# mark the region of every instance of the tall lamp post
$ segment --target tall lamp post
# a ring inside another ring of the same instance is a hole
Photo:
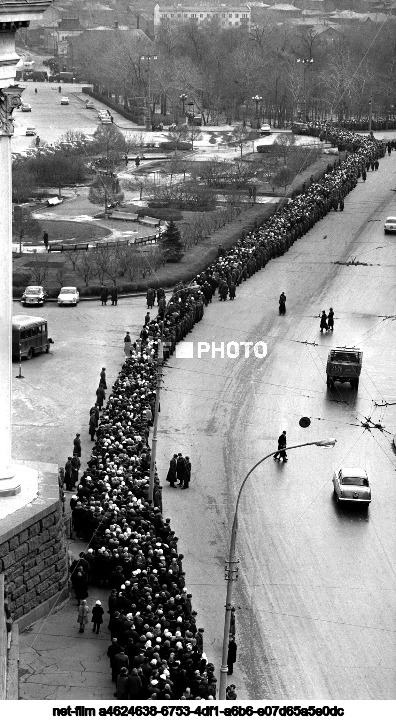
[[[252,99],[255,102],[256,106],[255,118],[256,120],[256,128],[260,127],[259,126],[259,113],[258,108],[259,104],[263,99],[262,97],[257,94],[255,95],[257,96],[253,96]]]
[[[148,114],[146,122],[147,129],[151,129],[152,119],[151,96],[151,67],[150,65],[151,61],[155,61],[158,59],[157,55],[143,55],[139,58],[143,61],[147,61],[148,67]]]
[[[301,63],[303,67],[303,98],[304,106],[303,104],[304,112],[304,117],[303,121],[306,122],[306,73],[307,67],[311,66],[313,63],[313,58],[298,58],[296,63]]]
[[[255,469],[262,463],[269,458],[273,457],[277,450],[268,454],[257,462],[249,471],[245,477],[240,487],[236,502],[232,527],[228,561],[225,562],[225,578],[227,582],[227,591],[225,609],[225,616],[222,653],[222,661],[220,673],[219,700],[226,700],[227,675],[228,669],[227,659],[231,617],[233,584],[238,578],[238,561],[235,556],[238,524],[238,512],[241,495],[247,480]],[[297,448],[314,445],[322,447],[331,447],[335,445],[337,439],[325,439],[321,440],[308,442],[287,447],[283,450],[287,451]]]
[[[180,99],[182,103],[182,113],[184,117],[185,115],[185,102],[187,99],[187,95],[184,93],[183,92],[180,96]]]

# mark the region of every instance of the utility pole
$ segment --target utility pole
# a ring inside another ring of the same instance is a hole
[[[369,103],[369,113],[368,130],[370,134],[372,130],[372,91],[371,93]]]
[[[153,432],[151,452],[149,484],[149,502],[153,504],[154,485],[156,462],[157,436],[158,423],[160,399],[160,393],[162,381],[163,349],[163,339],[164,317],[161,323],[161,333],[158,350],[157,363],[157,378],[156,389],[155,404],[153,428]]]

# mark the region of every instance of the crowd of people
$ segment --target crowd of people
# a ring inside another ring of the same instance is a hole
[[[169,518],[163,518],[161,485],[155,470],[153,503],[149,502],[150,451],[149,436],[155,405],[158,349],[162,337],[165,361],[174,351],[176,346],[203,316],[204,310],[219,288],[220,299],[235,298],[235,288],[274,257],[282,254],[328,212],[336,209],[357,183],[362,171],[384,155],[385,146],[376,139],[318,124],[311,131],[350,145],[352,151],[344,161],[329,165],[321,180],[311,184],[250,233],[245,233],[230,251],[222,250],[217,260],[188,286],[178,285],[167,304],[164,290],[150,288],[147,294],[147,308],[152,309],[157,299],[157,314],[154,319],[149,312],[138,338],[133,342],[128,332],[124,340],[125,361],[106,402],[106,383],[101,376],[95,405],[91,408],[89,427],[94,444],[90,459],[71,500],[73,532],[87,542],[88,548],[75,563],[72,573],[79,609],[80,631],[86,624],[87,614],[85,610],[88,583],[109,589],[109,630],[112,638],[108,653],[117,697],[139,699],[212,699],[216,697],[216,680],[213,665],[208,661],[203,648],[203,629],[199,628],[183,569],[183,556],[178,551],[178,540],[171,528]],[[175,453],[167,477],[172,486],[177,480],[188,488],[191,467],[189,458]],[[232,672],[236,646],[230,652],[229,668]],[[236,697],[235,686],[230,686],[231,698]]]

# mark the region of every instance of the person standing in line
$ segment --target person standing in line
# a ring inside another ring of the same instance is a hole
[[[227,675],[233,675],[233,666],[236,661],[237,651],[237,645],[234,637],[230,635],[230,641],[229,639],[228,649],[227,660],[228,670]]]
[[[126,359],[130,357],[131,353],[131,337],[129,331],[127,331],[125,336],[124,339],[124,351]]]
[[[68,458],[65,465],[65,471],[64,480],[66,487],[67,492],[72,490],[72,465],[71,460],[72,462],[72,457],[68,457]]]
[[[73,454],[77,455],[79,459],[80,457],[81,459],[81,453],[82,451],[81,446],[80,433],[77,433],[75,439],[74,437],[73,446]]]
[[[329,330],[333,331],[334,329],[334,312],[332,308],[331,306],[327,317],[328,330],[331,331]]]
[[[96,634],[99,634],[101,624],[103,623],[103,619],[104,611],[100,600],[97,600],[92,612],[93,632],[96,632]]]
[[[105,390],[101,384],[100,384],[96,392],[97,399],[97,403],[99,410],[101,410],[103,406],[104,401],[106,397]]]
[[[89,432],[92,443],[93,441],[94,443],[96,430],[97,425],[96,420],[96,415],[94,411],[93,411],[90,416],[89,423]]]
[[[72,472],[71,470],[72,482],[72,487],[77,487],[78,485],[78,479],[79,471],[81,464],[80,460],[76,453],[74,453],[71,462]]]
[[[48,249],[49,241],[49,236],[47,231],[44,231],[43,236],[43,241],[46,249]]]
[[[274,454],[274,459],[278,460],[281,459],[285,462],[288,460],[285,449],[287,446],[286,433],[285,429],[278,439],[278,449],[277,453]]]
[[[88,617],[90,610],[87,604],[86,600],[82,600],[78,607],[78,618],[77,620],[80,625],[79,634],[84,632],[85,625],[87,625],[89,619]]]
[[[106,376],[106,368],[104,367],[102,367],[100,375],[100,384],[105,390],[107,389]]]
[[[149,324],[151,319],[150,316],[150,312],[147,312],[145,316],[144,325],[148,325]]]

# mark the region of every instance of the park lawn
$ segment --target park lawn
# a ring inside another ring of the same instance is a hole
[[[47,220],[40,220],[43,230],[47,231],[50,241],[59,241],[66,242],[68,241],[77,243],[82,242],[88,242],[91,240],[98,240],[112,234],[112,228],[106,228],[94,223],[89,223],[76,221],[54,220]]]

